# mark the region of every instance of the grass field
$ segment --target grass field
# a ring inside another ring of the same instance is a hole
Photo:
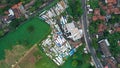
[[[18,27],[15,31],[9,33],[0,39],[0,60],[3,59],[4,59],[5,55],[5,54],[4,50],[7,49],[12,49],[13,46],[20,44],[25,45],[25,47],[29,48],[34,44],[40,41],[46,37],[46,34],[47,36],[50,31],[51,31],[49,25],[47,24],[43,21],[42,21],[38,18],[33,18],[29,20],[28,20],[23,24]]]
[[[42,57],[37,63],[36,61],[35,68],[58,68],[58,66],[47,56],[46,55],[41,49],[41,47],[39,52],[38,52],[41,57]]]

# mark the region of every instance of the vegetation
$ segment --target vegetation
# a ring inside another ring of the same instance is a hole
[[[92,41],[94,43],[92,43],[96,50],[97,48],[98,50],[98,44],[97,43],[99,40],[107,38],[110,43],[110,50],[113,56],[117,56],[120,55],[119,51],[120,53],[120,45],[119,47],[118,42],[120,39],[120,35],[119,37],[120,33],[120,32],[116,32],[112,34],[109,34],[109,33],[106,29],[103,34],[104,35],[98,38],[100,39],[93,38]],[[91,35],[96,34],[98,29],[96,28],[98,28],[98,24],[100,24],[100,21],[95,21],[97,22],[92,22],[89,27],[89,30]],[[112,14],[112,18],[108,21],[110,22],[107,22],[108,26],[112,24],[113,25],[118,22],[120,22],[120,20],[119,15],[116,15]],[[102,22],[101,21],[101,23],[102,23]]]
[[[38,53],[41,57],[42,58],[35,63],[35,68],[58,68],[58,66],[47,56],[46,55],[42,50],[41,46],[40,49],[38,52]]]
[[[36,18],[33,18],[29,20],[27,20],[24,24],[20,26],[14,31],[9,33],[0,39],[0,46],[1,44],[0,53],[0,59],[4,59],[5,55],[4,49],[12,49],[12,47],[18,44],[24,45],[25,47],[29,48],[34,44],[40,41],[46,37],[46,34],[47,36],[50,31],[51,31],[49,25],[47,24],[43,21],[38,18],[34,17]],[[31,33],[30,33],[28,29],[30,29]],[[32,24],[33,27],[31,27]]]
[[[81,4],[82,6],[81,1],[82,0],[68,0],[69,8],[67,10],[68,14],[70,14],[75,20],[79,19],[79,18],[82,14],[83,12]]]
[[[109,39],[108,40],[110,43],[110,50],[113,56],[117,56],[120,55],[120,45],[119,47],[118,42],[120,39],[120,33],[116,33],[112,34],[109,34],[105,37]]]
[[[98,31],[98,25],[103,22],[99,20],[97,21],[94,22],[94,21],[90,23],[89,29],[89,33],[92,34],[92,35],[97,33]]]
[[[2,30],[0,30],[0,37],[4,35],[4,31]]]
[[[91,61],[90,56],[90,54],[85,54],[83,48],[86,46],[84,44],[78,48],[76,53],[72,56],[68,58],[68,60],[59,68],[95,68],[90,65],[90,59]]]
[[[23,24],[26,19],[24,17],[20,17],[22,18],[12,20],[12,21],[9,26],[10,30],[15,30],[22,22]]]
[[[92,9],[99,8],[99,3],[98,5],[99,0],[91,0],[86,4],[90,4]]]
[[[114,24],[120,22],[120,15],[118,15],[112,14],[111,16],[113,17],[109,20],[110,21],[106,23],[110,24]]]

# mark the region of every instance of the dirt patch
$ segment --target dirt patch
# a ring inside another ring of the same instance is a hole
[[[14,46],[12,50],[5,50],[5,60],[0,61],[0,68],[11,68],[12,64],[15,64],[20,58],[21,57],[24,55],[27,50],[26,48],[21,45],[18,45]]]
[[[22,60],[23,61],[18,64],[20,67],[21,68],[35,68],[35,63],[42,58],[41,57],[37,52],[39,51],[39,50],[37,46],[33,49],[32,49],[30,53],[26,55],[28,56],[24,57],[24,59]]]

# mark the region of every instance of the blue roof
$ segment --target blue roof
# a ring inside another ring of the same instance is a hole
[[[62,45],[60,43],[56,43],[56,45],[60,47]]]
[[[74,47],[73,50],[72,48],[70,52],[69,53],[71,57],[75,52],[76,51]]]

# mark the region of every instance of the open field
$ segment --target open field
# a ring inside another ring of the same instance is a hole
[[[58,68],[56,64],[50,59],[48,59],[50,58],[46,56],[44,52],[43,53],[41,49],[39,49],[39,47],[35,44],[32,48],[28,50],[24,56],[22,57],[21,58],[15,66],[14,68],[19,68],[17,67],[24,68]]]
[[[36,62],[35,64],[35,68],[58,68],[58,66],[47,56],[45,54],[41,49],[40,47],[40,51],[39,49],[38,54],[42,55],[41,56],[41,59]]]
[[[5,60],[1,60],[0,63],[0,68],[11,68],[11,65],[16,63],[16,61],[17,61],[24,55],[27,50],[24,46],[20,45],[17,45],[13,47],[12,50],[5,50]]]
[[[33,18],[29,20],[28,20],[23,24],[18,27],[15,31],[9,33],[0,39],[0,60],[5,58],[5,52],[4,51],[8,49],[12,49],[12,47],[16,46],[14,45],[19,45],[19,44],[23,45],[27,48],[29,48],[34,44],[42,40],[47,36],[45,35],[49,35],[47,34],[51,31],[49,25],[45,23],[45,22],[40,20],[40,19],[36,17],[37,18]]]

